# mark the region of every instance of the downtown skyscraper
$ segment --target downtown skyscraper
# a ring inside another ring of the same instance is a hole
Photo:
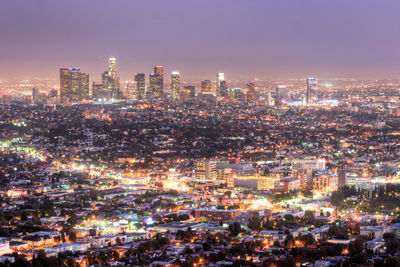
[[[173,71],[171,74],[171,91],[172,97],[174,100],[178,100],[179,99],[181,94],[180,81],[180,73],[177,71]]]
[[[134,79],[136,83],[136,86],[137,100],[144,100],[146,96],[145,78],[145,74],[143,73],[136,73]]]
[[[202,80],[201,83],[201,91],[202,95],[204,93],[212,93],[212,88],[211,81],[209,80]]]
[[[215,94],[217,97],[221,96],[221,83],[225,80],[224,75],[224,73],[217,73],[216,78],[216,90]]]
[[[255,88],[255,84],[253,83],[248,83],[247,86],[248,90],[247,91],[247,102],[250,103],[254,103],[255,101],[255,93],[256,95]]]
[[[120,83],[118,75],[117,77],[116,64],[116,58],[110,56],[109,61],[109,67],[108,71],[103,72],[102,77],[102,82],[104,89],[109,91],[110,93],[110,97],[113,98],[118,99],[122,98],[122,94],[120,88]]]
[[[286,86],[284,85],[278,85],[276,88],[275,105],[277,107],[281,107],[283,102],[283,97],[286,92]]]
[[[76,67],[72,68],[60,68],[60,94],[62,102],[66,103],[67,102],[75,102],[85,100],[89,98],[89,74],[81,72],[79,68]]]
[[[163,88],[164,81],[163,77],[164,67],[162,66],[155,66],[154,68],[154,72],[150,74],[150,87],[149,94],[150,98],[162,98],[163,96],[164,91]]]
[[[317,78],[313,77],[309,77],[308,79],[307,77],[307,90],[306,97],[307,105],[311,105],[315,103],[317,100],[317,92],[318,82]]]

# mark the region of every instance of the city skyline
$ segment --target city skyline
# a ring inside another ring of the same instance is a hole
[[[223,72],[239,79],[264,79],[295,78],[313,75],[324,78],[341,77],[399,78],[400,57],[397,49],[400,43],[400,37],[396,33],[400,20],[396,14],[400,4],[396,1],[338,1],[332,2],[304,1],[300,4],[295,1],[287,0],[277,3],[270,1],[203,1],[199,2],[174,0],[168,1],[113,1],[57,2],[45,1],[10,1],[6,0],[0,13],[0,33],[4,40],[0,46],[3,52],[0,67],[0,78],[56,78],[60,67],[77,66],[89,73],[92,81],[101,80],[100,74],[104,69],[104,63],[110,56],[115,56],[119,63],[118,71],[122,80],[133,80],[135,73],[148,73],[154,65],[165,65],[165,74],[175,70],[179,71],[184,80],[194,80],[211,79],[218,72]]]
[[[156,266],[179,267],[231,266],[284,267],[367,267],[400,266],[400,69],[399,0],[134,0],[3,0],[0,11],[0,191],[0,267]]]

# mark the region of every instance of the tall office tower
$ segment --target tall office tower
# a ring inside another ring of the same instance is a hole
[[[82,99],[89,99],[89,74],[83,73],[82,72],[81,78],[81,82],[80,89],[82,93]]]
[[[247,102],[250,103],[254,103],[255,101],[255,84],[253,83],[248,83],[247,86],[248,89],[247,94]]]
[[[148,93],[148,98],[151,99],[155,98],[155,93],[158,89],[158,85],[157,80],[158,82],[157,76],[158,75],[154,73],[150,73],[149,78],[149,89],[147,93]]]
[[[116,58],[110,56],[109,61],[109,66],[108,71],[103,72],[102,77],[102,82],[105,90],[109,90],[110,92],[110,97],[118,99],[122,98],[122,93],[120,89],[120,85],[119,78],[117,75],[116,66]]]
[[[71,85],[71,76],[70,69],[68,68],[61,68],[60,71],[60,96],[63,102],[67,101],[67,99],[66,98],[69,93]]]
[[[343,164],[337,171],[338,179],[338,183],[337,183],[339,188],[344,186],[346,185],[347,177],[346,168]]]
[[[105,89],[103,83],[97,83],[93,82],[92,87],[92,99],[96,100],[96,101],[108,99],[110,98],[110,91]]]
[[[212,88],[211,83],[211,81],[209,80],[205,80],[201,81],[201,93],[211,93]]]
[[[136,82],[134,81],[128,81],[127,80],[124,94],[124,98],[128,100],[136,100],[136,95],[137,97],[136,91],[137,93],[136,86]]]
[[[116,78],[117,77],[116,66],[116,58],[114,57],[110,57],[109,60],[109,74],[112,78]]]
[[[187,87],[186,85],[181,93],[181,96],[180,96],[183,101],[187,101],[192,100],[195,98],[195,93],[196,89],[195,86],[188,85]]]
[[[310,105],[314,104],[316,102],[317,98],[317,91],[318,83],[317,78],[313,77],[309,77],[308,79],[307,77],[307,104]]]
[[[145,99],[145,74],[143,73],[137,73],[135,74],[135,78],[137,93],[136,91],[137,96],[137,100],[141,100]]]
[[[282,85],[278,85],[276,88],[275,107],[276,105],[276,107],[280,107],[282,106],[282,102],[283,96],[285,92],[286,88],[286,86]]]
[[[63,102],[72,101],[81,101],[89,98],[89,74],[84,73],[80,72],[80,68],[60,68],[60,94]]]
[[[223,97],[227,97],[228,95],[228,91],[227,84],[225,80],[224,80],[220,82],[220,91],[219,95]]]
[[[38,101],[39,93],[39,89],[37,88],[33,88],[32,91],[32,99],[33,103],[37,103]]]
[[[180,87],[180,73],[176,71],[173,71],[171,75],[171,89],[172,97],[174,100],[178,100],[180,97],[181,92]]]
[[[306,106],[307,104],[307,98],[305,94],[302,94],[301,97],[301,102],[302,106]]]
[[[220,86],[221,88],[221,82],[225,80],[224,75],[224,73],[217,73],[216,78],[216,89],[215,94],[216,96],[220,96],[220,90],[221,92]]]
[[[151,73],[150,76],[150,97],[153,98],[161,98],[163,95],[163,71],[164,67],[162,66],[155,66],[154,69],[154,73]]]
[[[195,162],[195,178],[198,180],[216,180],[217,176],[216,166],[216,162],[212,160],[199,160]]]
[[[271,93],[267,93],[266,102],[267,105],[269,106],[273,106],[274,104],[274,99]]]
[[[155,66],[154,69],[154,73],[161,75],[163,75],[164,69],[164,67],[162,66]]]

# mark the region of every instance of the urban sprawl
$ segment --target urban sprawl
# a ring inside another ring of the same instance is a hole
[[[177,70],[166,76],[163,66],[156,66],[152,74],[134,73],[131,81],[121,82],[117,72],[117,59],[111,57],[108,68],[97,81],[90,82],[89,75],[78,68],[61,68],[59,81],[47,80],[0,80],[0,266],[400,266],[400,80],[366,80],[343,78],[324,80],[313,77],[301,79],[245,81],[225,78],[225,73],[219,73],[211,80],[184,82]]]

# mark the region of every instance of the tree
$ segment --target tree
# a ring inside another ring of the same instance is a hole
[[[293,215],[289,214],[285,214],[287,215],[284,215],[284,219],[288,221],[294,221],[294,219],[295,219]]]
[[[297,240],[300,240],[304,245],[305,246],[307,247],[308,246],[314,245],[316,241],[315,240],[311,233],[304,235],[302,235],[298,236]]]
[[[392,255],[396,253],[396,252],[400,250],[400,242],[399,240],[394,233],[385,233],[383,236],[384,241],[385,239],[386,252],[392,254]]]
[[[89,235],[92,236],[96,236],[97,232],[96,229],[92,228],[93,229],[89,229]]]
[[[304,216],[307,220],[312,220],[316,217],[314,217],[314,213],[312,211],[308,210],[306,210]]]
[[[209,251],[211,248],[211,244],[210,243],[206,241],[206,243],[205,241],[202,245],[204,251]]]
[[[234,222],[234,223],[229,225],[229,228],[228,228],[231,233],[232,236],[237,236],[241,231],[241,226],[238,222]]]
[[[188,246],[186,246],[184,250],[184,254],[193,254],[193,250]]]
[[[185,221],[190,219],[189,215],[185,214],[180,214],[182,215],[178,215],[179,222],[180,221]]]
[[[76,234],[75,232],[70,232],[68,238],[71,242],[76,242],[77,239]]]
[[[26,211],[23,211],[21,214],[21,221],[26,221],[28,219]]]
[[[259,215],[260,214],[257,214],[255,215],[250,218],[249,219],[248,226],[251,230],[255,231],[259,231],[261,228],[261,219]]]

